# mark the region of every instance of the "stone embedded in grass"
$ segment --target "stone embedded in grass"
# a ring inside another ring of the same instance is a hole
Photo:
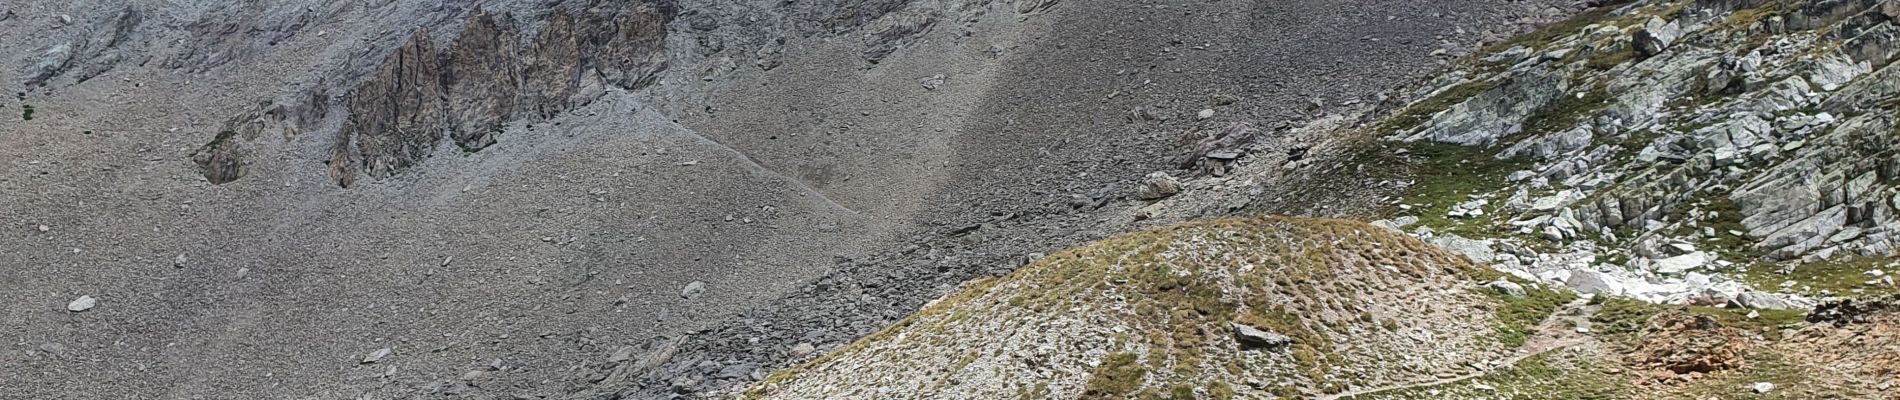
[[[1523,297],[1527,294],[1526,290],[1522,285],[1506,280],[1502,279],[1485,284],[1486,287],[1496,291],[1501,294],[1513,297]]]
[[[1256,328],[1248,325],[1235,322],[1230,324],[1234,330],[1235,338],[1244,348],[1281,348],[1291,344],[1292,338],[1276,333]]]

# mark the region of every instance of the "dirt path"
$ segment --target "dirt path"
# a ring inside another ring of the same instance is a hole
[[[1590,325],[1589,317],[1594,314],[1597,308],[1580,299],[1556,309],[1552,315],[1539,325],[1538,329],[1514,355],[1496,360],[1486,369],[1451,377],[1416,383],[1371,388],[1318,397],[1319,400],[1334,400],[1358,398],[1379,393],[1451,384],[1487,375],[1499,368],[1513,366],[1525,359],[1551,351],[1587,343],[1595,339],[1586,334],[1577,332],[1576,327],[1588,329]]]

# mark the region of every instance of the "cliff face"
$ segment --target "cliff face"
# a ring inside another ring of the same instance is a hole
[[[501,125],[514,114],[521,77],[519,61],[518,31],[513,20],[504,15],[499,18],[478,8],[470,17],[460,37],[446,52],[444,63],[443,86],[447,104],[456,105],[450,107],[448,129],[454,142],[466,151],[475,151],[495,143],[494,135],[501,129]]]
[[[434,46],[427,31],[418,31],[400,48],[388,56],[374,74],[343,96],[348,121],[336,134],[329,161],[331,178],[340,186],[349,186],[361,175],[384,179],[425,159],[446,136],[464,151],[478,151],[494,143],[503,123],[518,119],[545,119],[598,97],[606,85],[631,90],[649,85],[666,66],[665,27],[670,18],[657,3],[644,2],[618,10],[587,9],[578,17],[568,10],[556,10],[534,38],[521,39],[512,16],[491,14],[478,8],[469,14],[462,34],[444,48]]]

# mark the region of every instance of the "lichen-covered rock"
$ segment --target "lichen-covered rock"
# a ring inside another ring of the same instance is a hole
[[[1409,136],[1408,140],[1429,140],[1468,146],[1488,146],[1503,138],[1522,131],[1525,120],[1566,93],[1568,86],[1564,76],[1539,66],[1535,66],[1505,74],[1498,85],[1433,117],[1415,134]]]
[[[1891,99],[1900,93],[1896,23],[1881,2],[1858,0],[1804,2],[1793,7],[1761,0],[1655,0],[1625,3],[1508,49],[1477,57],[1453,76],[1464,82],[1496,82],[1490,89],[1452,101],[1418,126],[1381,134],[1409,141],[1426,140],[1475,148],[1498,159],[1519,161],[1530,165],[1478,178],[1470,198],[1513,198],[1506,206],[1480,215],[1458,214],[1455,223],[1496,234],[1477,238],[1505,246],[1522,242],[1598,243],[1606,250],[1646,255],[1605,264],[1563,261],[1548,251],[1499,258],[1529,275],[1561,278],[1580,290],[1629,295],[1654,300],[1682,301],[1703,293],[1666,293],[1659,290],[1739,292],[1732,281],[1685,282],[1692,274],[1740,274],[1738,266],[1765,260],[1795,264],[1895,255],[1894,231],[1900,228],[1900,169]],[[1704,256],[1647,254],[1645,244],[1676,240],[1701,244]]]

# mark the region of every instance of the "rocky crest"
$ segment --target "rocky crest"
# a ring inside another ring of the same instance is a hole
[[[343,96],[349,118],[337,133],[329,160],[331,178],[339,185],[348,187],[361,174],[383,179],[425,159],[445,136],[465,151],[477,151],[494,143],[503,123],[517,119],[544,119],[593,99],[608,85],[630,90],[648,86],[668,64],[664,44],[667,23],[671,17],[664,6],[647,1],[619,10],[588,9],[579,16],[567,10],[556,10],[535,37],[522,41],[511,16],[490,14],[478,8],[470,13],[461,35],[443,49],[434,46],[427,30],[415,32],[404,45],[387,57],[373,75]]]
[[[1561,296],[1537,286],[1531,300],[1481,288],[1490,272],[1460,257],[1407,237],[1353,221],[1276,218],[1235,218],[1195,223],[1132,234],[1051,255],[1002,278],[974,282],[891,327],[807,364],[777,373],[746,394],[751,398],[1145,398],[1172,392],[1176,398],[1272,398],[1305,397],[1428,379],[1435,373],[1454,373],[1523,345],[1523,330],[1557,307]],[[1527,322],[1516,314],[1538,314]]]

